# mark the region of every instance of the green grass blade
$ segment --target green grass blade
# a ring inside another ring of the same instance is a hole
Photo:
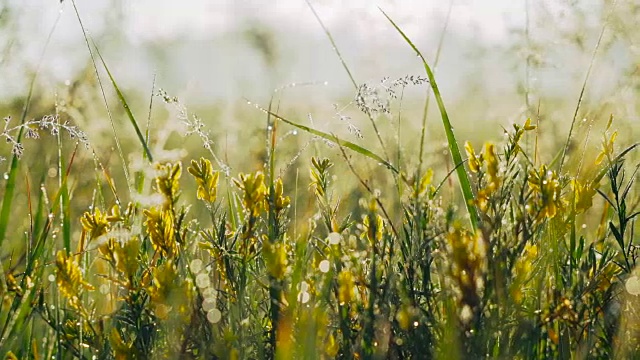
[[[150,162],[153,162],[153,158],[151,153],[148,147],[145,137],[142,133],[128,104],[123,94],[119,88],[114,78],[107,65],[98,48],[94,42],[94,48],[96,49],[96,53],[100,59],[104,68],[107,73],[112,84],[116,92],[117,96],[121,102],[129,120],[134,128],[139,141],[143,147],[145,153]]]
[[[420,146],[419,150],[418,171],[419,176],[421,176],[421,170],[423,163],[424,145],[426,133],[426,125],[428,114],[429,107],[431,98],[428,89],[427,92],[423,112],[421,129]],[[441,53],[444,43],[444,39],[447,32],[448,26],[450,21],[453,4],[453,0],[450,0],[449,7],[446,18],[444,26],[439,40],[433,65],[435,71],[438,65],[440,58]]]
[[[89,41],[89,37],[82,21],[82,19],[77,8],[75,0],[71,0],[72,5],[80,26],[90,57],[96,77],[100,91],[113,133],[118,155],[121,161],[124,174],[130,193],[134,191],[132,187],[133,184],[130,177],[128,168],[121,144],[113,118],[99,72],[93,50]]]
[[[385,166],[398,175],[398,171],[392,164],[373,152],[349,141],[341,139],[334,135],[317,130],[307,126],[296,123],[268,110],[256,105],[257,108],[273,117],[299,129],[309,133],[337,144],[338,145],[349,149],[372,159]]]
[[[440,93],[433,73],[430,67],[421,53],[402,30],[398,26],[381,8],[380,10],[398,32],[417,54],[420,58],[423,64],[429,80],[432,90],[440,111],[448,143],[449,149],[451,153],[454,164],[461,164],[463,161],[445,106]],[[464,200],[469,214],[472,227],[475,231],[478,226],[478,215],[474,203],[474,197],[468,175],[464,167],[461,166],[456,169]]]
[[[68,254],[72,252],[71,247],[71,232],[70,195],[67,181],[78,147],[77,143],[65,170],[63,166],[64,162],[64,158],[61,151],[62,146],[59,142],[59,162],[58,167],[60,192],[61,196],[60,209],[60,214],[62,222],[62,231],[64,248],[67,253]]]

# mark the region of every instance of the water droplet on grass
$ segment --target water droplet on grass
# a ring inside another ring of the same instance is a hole
[[[221,313],[219,310],[214,308],[215,309],[213,309],[207,313],[207,318],[210,323],[218,323],[221,319],[222,314]]]
[[[318,267],[319,269],[322,273],[326,273],[329,271],[330,265],[329,261],[327,260],[322,260],[319,265]]]
[[[302,304],[306,304],[310,299],[310,295],[308,292],[304,291],[303,291],[298,294],[298,301],[302,303]]]
[[[202,308],[205,312],[209,312],[215,309],[215,299],[210,298],[206,298],[203,302],[202,304]]]
[[[196,285],[200,288],[204,288],[209,287],[210,283],[210,281],[209,277],[207,273],[202,273],[196,276]]]
[[[201,269],[202,271],[202,260],[199,259],[195,259],[191,261],[190,266],[192,273],[196,273],[200,272]]]
[[[340,243],[341,237],[341,235],[340,234],[336,232],[333,232],[329,234],[327,238],[328,242],[332,245],[336,245]]]

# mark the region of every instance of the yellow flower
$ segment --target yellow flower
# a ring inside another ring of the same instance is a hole
[[[154,250],[159,251],[163,257],[172,257],[178,254],[174,228],[174,216],[172,210],[165,210],[154,207],[149,209],[145,209],[142,213],[146,216],[145,224]]]
[[[544,217],[551,218],[555,217],[559,210],[563,208],[563,201],[561,197],[561,188],[560,181],[556,172],[547,169],[546,165],[542,165],[539,171],[531,170],[528,182],[529,187],[533,190],[534,196],[532,201],[534,206],[530,211],[539,211],[538,220],[542,220]]]
[[[339,345],[335,338],[334,334],[330,334],[328,338],[328,340],[325,349],[326,354],[331,358],[335,358],[337,356],[339,349]]]
[[[368,214],[370,215],[365,216],[363,220],[363,224],[365,231],[363,234],[370,242],[374,243],[381,239],[383,234],[384,227],[384,223],[383,219],[380,215],[373,213]]]
[[[118,241],[114,242],[114,247],[113,254],[117,270],[124,274],[127,280],[129,280],[133,278],[138,268],[139,264],[137,257],[141,246],[140,240],[135,236],[122,243]]]
[[[75,309],[80,310],[84,310],[80,301],[80,296],[83,290],[94,290],[94,287],[83,279],[82,273],[77,263],[71,257],[66,255],[65,251],[61,250],[57,252],[55,264],[56,268],[56,283],[60,292],[65,297],[69,300],[69,304]]]
[[[519,305],[524,299],[523,291],[525,288],[526,282],[531,275],[533,268],[533,262],[537,259],[538,251],[538,246],[528,243],[525,246],[522,256],[517,259],[514,268],[514,279],[510,287],[510,293],[514,301]]]
[[[108,217],[106,213],[103,214],[97,207],[93,214],[86,211],[80,220],[84,232],[88,233],[89,237],[89,241],[95,239],[107,233],[109,229],[109,224]]]
[[[156,164],[156,168],[160,173],[160,175],[156,177],[156,191],[165,196],[165,203],[164,207],[168,209],[174,204],[178,197],[179,193],[179,181],[182,171],[182,166],[180,162],[175,163],[177,164],[166,163],[168,164]]]
[[[605,134],[603,141],[602,149],[595,161],[596,166],[597,165],[601,163],[605,157],[608,159],[610,159],[614,152],[614,143],[617,136],[617,131],[616,131],[607,139]]]
[[[593,203],[592,201],[597,191],[599,184],[584,184],[580,183],[578,179],[573,179],[571,182],[571,186],[574,192],[574,199],[575,209],[578,214],[585,211],[591,207]]]
[[[486,158],[487,164],[487,173],[489,176],[489,180],[488,189],[492,192],[496,190],[500,186],[501,182],[499,175],[499,161],[495,149],[495,145],[491,143],[485,143],[485,149],[484,154]]]
[[[191,165],[188,169],[188,171],[195,179],[198,185],[197,193],[197,197],[199,200],[203,200],[209,203],[215,202],[217,195],[217,189],[219,178],[219,171],[214,172],[210,161],[201,157],[197,163],[195,160],[191,160]]]
[[[482,164],[482,156],[480,156],[480,158],[477,157],[473,148],[469,141],[468,140],[465,144],[465,150],[467,154],[469,161],[468,159],[468,164],[471,171],[476,173],[479,171]]]
[[[264,181],[264,176],[262,172],[259,171],[254,174],[240,174],[238,179],[233,180],[236,185],[244,192],[243,201],[245,209],[249,211],[252,216],[257,216],[262,208],[267,190]]]
[[[268,201],[267,202],[267,207],[270,211],[270,202],[273,201],[274,205],[274,209],[276,213],[278,213],[285,209],[290,203],[290,198],[287,196],[283,196],[283,186],[282,179],[278,178],[275,183],[274,190],[273,199]]]
[[[286,273],[288,260],[287,257],[286,246],[282,243],[271,243],[264,235],[263,240],[263,247],[262,252],[269,276],[279,280],[283,279]]]
[[[342,270],[338,275],[337,279],[339,288],[338,291],[338,299],[341,304],[346,304],[351,302],[355,298],[355,294],[354,289],[355,284],[353,276],[350,272],[346,270]]]
[[[537,126],[535,125],[531,125],[531,120],[532,119],[528,118],[525,123],[524,126],[524,130],[527,131],[533,130],[537,128]]]

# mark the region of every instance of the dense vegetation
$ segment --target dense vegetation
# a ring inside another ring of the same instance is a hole
[[[5,118],[4,136],[9,144],[0,213],[1,277],[0,353],[7,358],[145,359],[150,358],[288,359],[521,358],[635,358],[640,356],[640,280],[637,220],[640,210],[638,143],[617,144],[615,113],[596,117],[598,144],[590,141],[591,131],[577,131],[579,102],[568,135],[546,142],[539,116],[524,117],[496,133],[504,135],[502,141],[485,141],[482,147],[458,143],[432,68],[407,36],[390,18],[390,28],[420,55],[426,74],[385,81],[385,95],[369,84],[357,85],[353,102],[372,127],[375,141],[366,146],[282,114],[275,99],[269,106],[248,104],[263,124],[265,146],[257,156],[259,165],[235,173],[215,151],[215,142],[203,121],[165,91],[153,89],[152,99],[160,99],[206,154],[171,160],[156,154],[171,142],[167,133],[154,134],[136,117],[102,55],[86,34],[95,70],[107,73],[99,86],[112,87],[122,106],[117,112],[138,143],[122,145],[114,130],[116,160],[106,162],[84,131],[70,121],[71,105],[55,104],[55,112],[32,119],[27,95],[22,116]],[[446,139],[446,166],[431,167],[424,150],[426,108],[417,151],[403,152],[400,135],[391,146],[378,119],[395,116],[391,102],[401,103],[405,87],[426,87],[437,104]],[[35,138],[50,150],[56,162],[51,168],[27,153]],[[307,136],[313,155],[296,148],[292,157],[281,144],[291,135]],[[363,135],[353,126],[354,138]]]

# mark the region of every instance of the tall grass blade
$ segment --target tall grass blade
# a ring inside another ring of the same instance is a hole
[[[457,174],[463,196],[470,218],[472,227],[475,231],[478,226],[478,215],[474,203],[474,197],[467,172],[463,166],[458,167],[463,161],[445,106],[440,93],[433,73],[430,67],[421,53],[402,30],[398,26],[381,8],[380,10],[398,32],[417,54],[420,58],[423,64],[429,80],[432,90],[440,111],[448,143],[449,149],[451,153],[454,164],[457,168]]]
[[[82,31],[83,37],[92,62],[93,67],[107,113],[114,136],[114,139],[122,165],[125,178],[130,192],[133,192],[132,185],[133,184],[130,178],[129,171],[122,148],[109,105],[107,99],[102,80],[99,73],[94,54],[89,41],[89,37],[83,23],[77,7],[75,0],[71,0],[75,13]]]
[[[122,104],[127,116],[130,121],[143,148],[146,156],[149,161],[153,163],[153,157],[148,147],[145,137],[142,133],[128,104],[123,94],[117,84],[105,61],[95,43],[94,42],[94,47],[98,56],[100,59],[105,70],[106,71],[118,97]]]
[[[421,131],[420,143],[418,164],[418,175],[421,176],[421,169],[423,164],[424,146],[425,139],[426,133],[426,124],[430,102],[429,90],[427,90],[424,109],[422,118]],[[439,62],[442,48],[443,47],[445,35],[447,31],[451,16],[453,5],[453,0],[451,0],[449,4],[449,8],[447,14],[444,26],[441,34],[439,40],[433,65],[433,70],[435,72]]]
[[[260,110],[279,120],[306,132],[337,144],[338,145],[349,149],[372,159],[385,166],[397,175],[400,172],[388,161],[383,159],[383,158],[369,150],[349,141],[341,139],[334,135],[303,125],[296,123],[270,111],[261,107],[255,106]]]

